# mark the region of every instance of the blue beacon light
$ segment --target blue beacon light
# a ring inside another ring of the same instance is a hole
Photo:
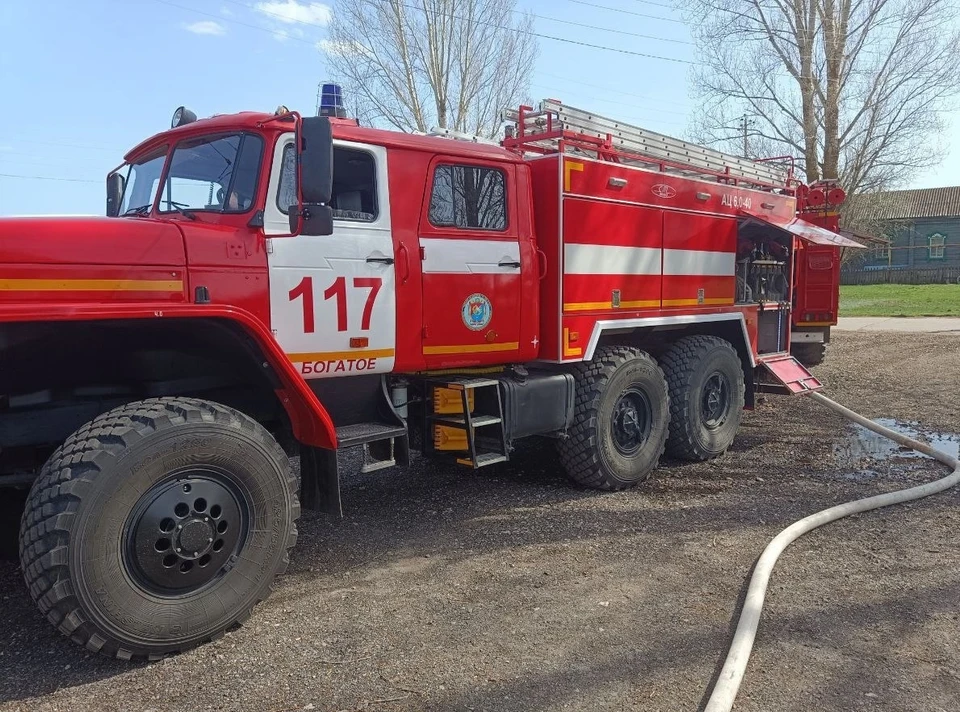
[[[344,107],[341,88],[338,84],[328,83],[324,83],[321,89],[321,97],[318,115],[331,117],[342,118],[346,118],[346,111]]]

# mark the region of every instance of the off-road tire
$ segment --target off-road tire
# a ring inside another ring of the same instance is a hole
[[[819,365],[824,362],[826,346],[822,343],[799,343],[791,345],[791,355],[795,357],[800,363],[807,367]]]
[[[618,346],[598,347],[591,361],[576,365],[573,369],[575,379],[575,417],[567,438],[557,441],[560,459],[569,477],[582,486],[609,491],[622,490],[636,485],[646,479],[656,467],[663,452],[668,429],[669,409],[667,385],[662,372],[653,358],[640,349]],[[649,434],[638,453],[628,457],[617,450],[611,430],[613,410],[622,394],[630,387],[641,389],[649,400],[651,411]]]
[[[670,400],[670,421],[666,452],[673,457],[693,461],[707,460],[723,454],[733,442],[739,428],[744,405],[744,376],[741,361],[734,347],[727,341],[714,336],[696,335],[679,339],[659,358],[669,386]],[[729,388],[729,397],[725,418],[716,428],[710,428],[706,423],[702,400],[707,382],[712,374],[721,373]]]
[[[298,535],[295,524],[300,512],[295,479],[284,451],[262,426],[236,410],[214,403],[189,398],[158,398],[131,403],[102,414],[76,431],[51,455],[33,486],[21,521],[20,561],[31,596],[53,625],[79,645],[111,657],[156,659],[215,639],[235,624],[248,618],[254,606],[269,595],[274,577],[285,570]],[[137,506],[158,487],[175,492],[193,471],[220,472],[236,486],[243,517],[236,520],[245,533],[237,542],[238,551],[199,588],[177,596],[159,595],[138,582],[126,557]]]

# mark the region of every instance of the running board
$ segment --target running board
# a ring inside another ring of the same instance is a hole
[[[775,380],[787,389],[790,394],[801,394],[820,390],[824,385],[791,355],[786,354],[775,356],[761,361],[760,363]]]
[[[397,465],[397,454],[396,439],[406,439],[407,431],[405,426],[372,422],[341,426],[337,428],[338,446],[343,449],[361,446],[363,451],[363,459],[360,472],[368,473]]]

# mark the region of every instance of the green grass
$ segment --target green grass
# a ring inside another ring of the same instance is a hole
[[[945,316],[960,317],[960,285],[951,284],[913,285],[882,284],[878,285],[858,285],[840,286],[840,316],[876,316],[883,317],[906,316]]]

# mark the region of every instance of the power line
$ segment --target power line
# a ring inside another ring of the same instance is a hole
[[[651,0],[632,0],[635,2],[654,6],[667,8],[672,10],[676,9],[674,5],[666,3],[655,2]]]
[[[109,163],[109,159],[100,159],[87,156],[75,156],[64,153],[52,155],[35,152],[3,151],[0,155],[0,160],[5,163],[23,163],[28,162],[32,164],[38,161],[57,160],[62,161],[100,164]]]
[[[116,153],[116,148],[111,148],[101,147],[77,144],[46,141],[40,141],[29,139],[21,139],[14,137],[4,136],[5,140],[8,140],[14,143],[22,143],[72,148],[87,150],[103,151],[112,153]],[[0,155],[8,152],[4,151]]]
[[[636,33],[617,29],[597,26],[540,15],[536,15],[537,19],[544,20],[589,29],[652,40],[687,45],[694,45],[692,41],[678,39],[668,38]]]
[[[677,111],[666,109],[661,109],[654,106],[646,107],[631,103],[620,101],[616,99],[594,96],[587,94],[579,94],[583,98],[627,107],[635,110],[639,112],[647,112],[651,111],[671,114],[688,117],[689,112]],[[531,86],[556,94],[557,89],[531,82]]]
[[[681,24],[686,24],[683,20],[672,18],[647,14],[593,3],[585,0],[566,0],[569,2],[585,6],[616,12],[648,19],[652,19]]]
[[[69,182],[92,183],[101,183],[99,181],[88,179],[69,178],[48,176],[22,175],[0,173],[0,177],[5,178],[58,181]]]
[[[682,44],[693,45],[691,41],[660,37],[652,35],[642,34],[611,28],[587,24],[534,13],[535,17],[538,19],[594,30],[609,32],[617,34],[632,36],[645,39]],[[299,19],[291,18],[285,15],[248,5],[240,0],[224,0],[228,2],[243,7],[252,12],[257,12],[275,17],[283,21],[315,27],[326,30],[326,25]],[[510,11],[515,14],[524,15],[524,11],[515,9]],[[401,6],[413,9],[422,9],[399,3]],[[475,20],[471,20],[479,24],[488,24]]]
[[[611,87],[597,84],[596,82],[586,82],[581,80],[577,80],[564,76],[536,70],[536,74],[562,80],[569,83],[579,84],[601,90],[605,89],[620,95],[633,97],[644,100],[653,102],[674,104],[678,106],[685,106],[680,102],[628,92],[619,87]]]
[[[608,51],[626,55],[690,65],[696,64],[691,61],[678,58],[668,57],[602,45],[520,29],[489,22],[475,21],[476,24],[500,29],[522,35],[532,36],[573,45]],[[165,0],[152,0],[158,3],[224,21],[231,22],[274,34],[273,30],[223,17],[184,6]],[[289,39],[314,44],[314,42],[286,34]],[[403,7],[417,11],[421,8],[402,3],[397,3]],[[450,19],[463,20],[463,18],[452,14]],[[249,7],[237,0],[226,0],[232,2]],[[316,25],[316,23],[307,23],[299,20],[299,24]]]

